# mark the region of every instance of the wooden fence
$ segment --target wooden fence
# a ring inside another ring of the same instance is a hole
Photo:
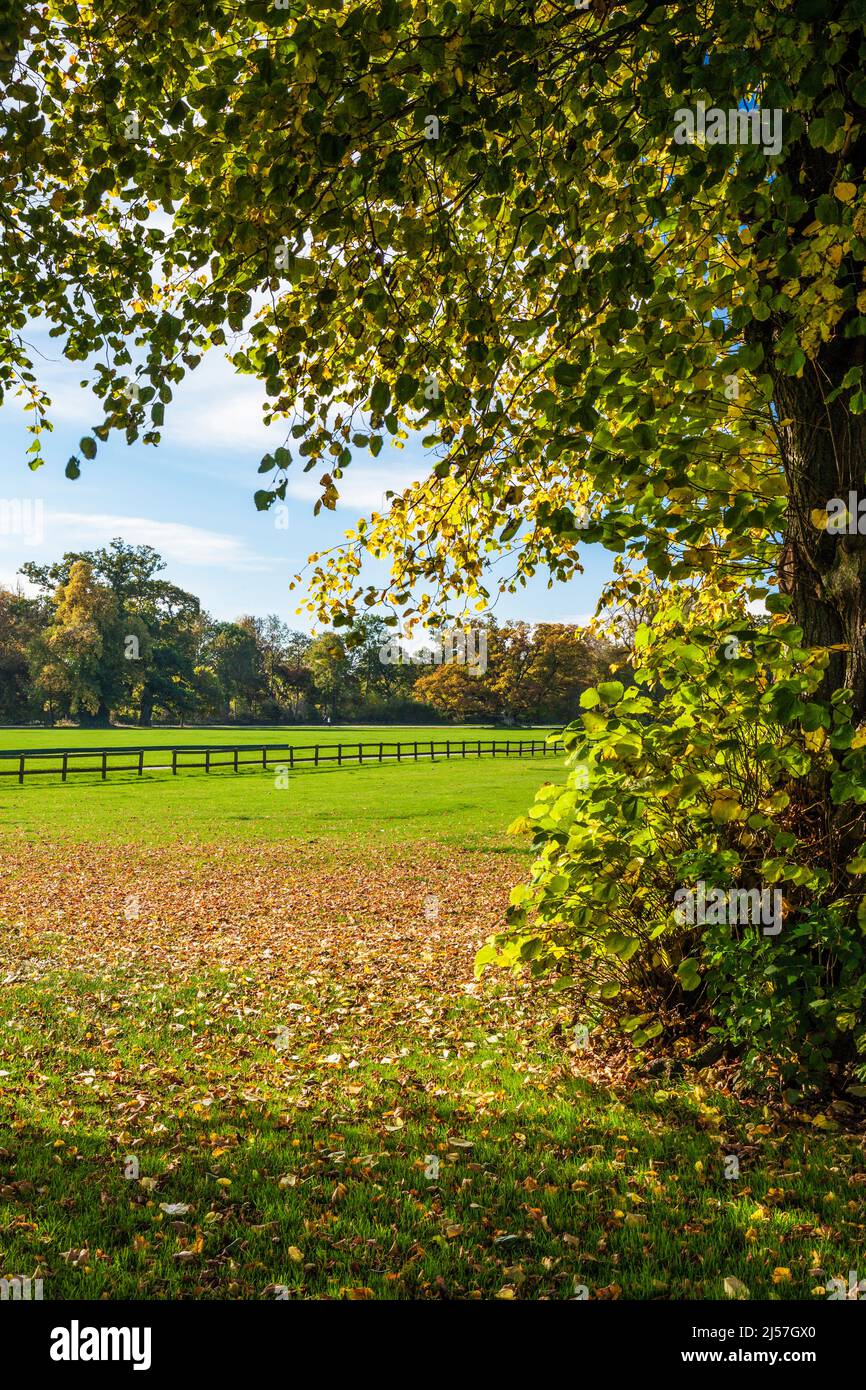
[[[493,740],[443,740],[315,745],[266,744],[218,745],[158,745],[87,749],[62,749],[0,750],[0,777],[15,777],[19,783],[34,775],[58,775],[64,783],[72,773],[100,773],[103,781],[110,773],[121,772],[170,771],[174,776],[184,769],[201,768],[207,773],[218,768],[228,768],[237,773],[241,768],[279,766],[292,771],[305,765],[316,767],[328,763],[345,766],[376,762],[484,756],[525,757],[565,751],[562,742],[528,738],[497,742]],[[171,762],[151,762],[149,754],[171,754]],[[117,758],[133,758],[130,762],[112,762]],[[197,757],[199,761],[180,760]]]

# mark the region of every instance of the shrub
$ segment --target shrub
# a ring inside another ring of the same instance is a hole
[[[479,953],[478,969],[491,962],[555,974],[557,988],[574,988],[590,1018],[623,1029],[638,1049],[661,1037],[673,1013],[699,1035],[707,1030],[737,1049],[753,1076],[775,1085],[823,1078],[832,1060],[852,1061],[866,1052],[865,904],[858,874],[864,873],[865,732],[853,728],[848,691],[837,691],[827,703],[819,696],[829,649],[805,648],[784,596],[770,597],[771,618],[755,621],[741,593],[733,599],[708,581],[699,592],[672,591],[662,601],[651,624],[638,627],[633,651],[634,685],[608,679],[583,693],[580,716],[564,733],[570,769],[565,785],[546,785],[517,829],[531,831],[537,853],[530,882],[513,890],[507,928]],[[702,883],[709,898],[716,889],[779,894],[782,929],[770,936],[762,924],[686,916],[682,896]]]

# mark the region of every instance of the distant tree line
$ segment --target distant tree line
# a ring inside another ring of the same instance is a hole
[[[287,625],[275,615],[218,622],[204,611],[198,598],[162,577],[166,564],[155,549],[114,540],[108,548],[67,554],[54,564],[26,563],[20,571],[37,590],[35,595],[0,587],[0,722],[12,723],[73,721],[85,725],[217,722],[309,722],[479,719],[519,723],[564,721],[574,716],[580,691],[605,675],[617,649],[571,625],[483,621],[484,670],[444,658],[437,645],[410,652],[380,617],[364,616],[351,630],[312,637]]]

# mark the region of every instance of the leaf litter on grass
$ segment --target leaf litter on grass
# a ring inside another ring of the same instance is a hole
[[[753,1112],[727,1114],[745,1153],[759,1149],[765,1172],[753,1165],[738,1188],[722,1179],[723,1135],[700,1093],[656,1092],[635,1108],[601,1058],[565,1049],[549,1001],[526,979],[501,975],[474,981],[474,952],[500,924],[515,866],[510,857],[416,845],[407,851],[290,843],[237,847],[74,848],[9,844],[0,872],[0,972],[11,980],[2,996],[5,1085],[0,1104],[0,1269],[7,1274],[38,1268],[62,1297],[574,1297],[578,1285],[594,1297],[722,1297],[726,1277],[775,1297],[809,1297],[822,1269],[830,1278],[862,1244],[863,1225],[844,1192],[863,1159],[854,1139],[836,1143],[837,1193],[809,1193],[793,1146],[772,1133],[756,1138]]]

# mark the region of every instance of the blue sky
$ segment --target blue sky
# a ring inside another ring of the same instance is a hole
[[[78,440],[102,417],[98,401],[78,385],[87,368],[59,357],[56,343],[34,330],[28,338],[45,356],[36,360],[40,382],[53,398],[54,433],[43,437],[44,466],[31,473],[24,455],[30,441],[21,402],[10,396],[0,409],[0,500],[40,503],[44,534],[10,534],[0,519],[0,583],[15,586],[17,569],[24,561],[58,559],[66,550],[98,547],[118,534],[128,542],[152,544],[167,560],[166,576],[199,596],[212,615],[224,619],[275,612],[294,627],[311,628],[307,615],[296,615],[300,591],[290,592],[288,585],[310,553],[338,543],[357,517],[380,505],[386,488],[398,489],[428,471],[420,440],[398,451],[386,445],[376,461],[360,453],[345,474],[338,511],[313,517],[312,507],[319,493],[314,474],[290,473],[288,529],[277,529],[273,513],[257,513],[252,495],[261,482],[256,471],[262,452],[283,442],[284,427],[266,430],[261,421],[262,388],[256,381],[236,375],[222,356],[213,351],[174,393],[159,446],[126,445],[119,436],[100,446],[95,461],[82,460],[82,476],[74,483],[63,477],[67,458],[78,451]],[[548,590],[543,576],[517,595],[503,595],[495,609],[497,616],[537,621],[582,622],[593,610],[602,584],[610,571],[610,556],[592,546],[584,556],[585,574]]]

